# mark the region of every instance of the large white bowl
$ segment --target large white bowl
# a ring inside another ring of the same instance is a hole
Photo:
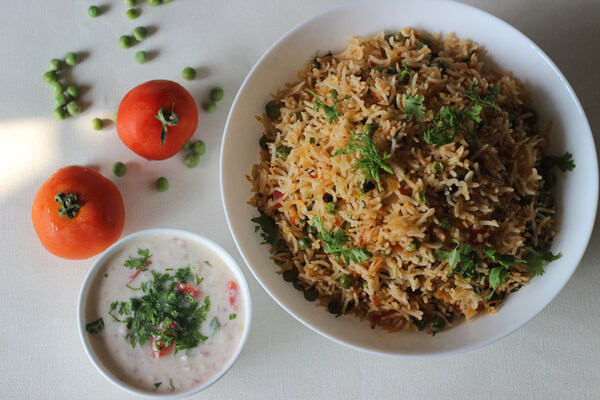
[[[298,320],[315,331],[339,343],[358,349],[380,354],[417,357],[457,353],[477,348],[499,339],[525,324],[549,304],[569,280],[584,254],[594,223],[598,194],[598,173],[595,149],[591,132],[583,110],[573,90],[555,64],[529,39],[505,22],[482,11],[463,4],[448,1],[368,0],[343,4],[313,17],[298,26],[281,38],[264,54],[251,71],[238,92],[227,121],[221,149],[221,190],[228,223],[238,249],[256,278],[273,299]],[[342,50],[350,37],[371,35],[383,30],[393,32],[406,26],[441,33],[455,32],[458,37],[475,40],[488,51],[488,59],[502,69],[509,70],[530,89],[541,127],[552,121],[551,142],[547,152],[553,154],[573,153],[577,166],[574,171],[560,176],[556,191],[558,214],[562,227],[553,244],[552,252],[562,252],[563,257],[547,267],[545,275],[535,278],[523,289],[510,295],[497,314],[481,316],[472,321],[460,324],[434,337],[422,333],[408,332],[388,333],[380,329],[371,330],[369,324],[350,317],[337,318],[307,301],[275,272],[279,269],[268,259],[268,246],[260,246],[261,240],[250,220],[259,213],[245,203],[251,197],[250,186],[245,177],[258,160],[259,150],[258,141],[262,134],[262,126],[255,119],[275,91],[287,82],[297,80],[297,72],[318,50],[321,55],[330,50]]]

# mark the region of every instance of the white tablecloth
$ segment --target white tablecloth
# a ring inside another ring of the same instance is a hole
[[[124,234],[151,227],[178,227],[211,237],[229,251],[245,270],[253,296],[254,314],[252,331],[242,355],[230,373],[196,399],[299,399],[364,398],[600,399],[600,310],[598,228],[577,272],[559,296],[540,315],[514,334],[482,349],[447,358],[416,360],[386,358],[352,350],[324,339],[289,316],[265,292],[247,270],[228,232],[219,194],[218,171],[219,147],[227,113],[237,90],[256,60],[274,41],[304,19],[335,4],[337,0],[258,1],[230,0],[176,0],[156,8],[141,4],[142,15],[135,21],[127,20],[123,0],[100,1],[104,14],[94,20],[86,14],[91,1],[3,1],[0,13],[0,307],[0,399],[116,399],[132,397],[107,382],[89,362],[80,343],[76,323],[77,298],[82,279],[94,260],[66,261],[48,254],[35,237],[29,210],[38,187],[55,169],[72,164],[93,165],[115,182],[125,198],[127,217]],[[136,84],[158,77],[182,82],[201,104],[214,84],[225,88],[225,97],[214,114],[201,113],[197,136],[207,142],[208,150],[197,169],[186,169],[182,154],[163,162],[143,161],[119,142],[113,125],[93,132],[89,123],[93,117],[111,118],[125,92]],[[472,4],[511,23],[536,42],[559,66],[578,94],[594,131],[600,132],[600,23],[600,3],[596,0],[508,0],[498,1],[468,0]],[[72,69],[71,79],[83,88],[84,113],[62,122],[53,119],[53,94],[42,78],[50,58],[62,58],[69,50],[83,54],[81,63]],[[128,51],[118,47],[118,37],[139,25],[151,26],[152,36]],[[110,171],[113,161],[124,161],[130,169],[124,178],[115,178]],[[172,188],[164,194],[152,189],[156,177],[169,176]],[[152,52],[152,60],[143,66],[135,63],[132,54],[141,49]],[[181,70],[187,66],[197,67],[200,75],[192,82],[181,81]]]

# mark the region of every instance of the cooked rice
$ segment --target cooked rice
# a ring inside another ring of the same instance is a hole
[[[526,246],[535,247],[546,243],[555,235],[554,202],[548,192],[539,197],[545,182],[538,170],[547,135],[537,129],[525,88],[509,74],[485,69],[480,57],[485,52],[473,41],[457,39],[453,34],[430,37],[430,45],[422,45],[423,35],[405,27],[401,32],[406,39],[398,42],[382,33],[367,38],[353,37],[341,53],[317,57],[299,72],[299,81],[288,85],[272,97],[280,105],[281,117],[273,121],[264,114],[257,118],[263,123],[268,149],[260,152],[261,163],[254,165],[250,178],[254,195],[249,202],[275,221],[286,251],[272,255],[282,271],[294,269],[298,272],[297,288],[318,291],[320,304],[327,305],[332,299],[340,302],[342,309],[390,330],[423,328],[424,323],[439,315],[448,325],[456,315],[464,315],[468,320],[481,311],[494,313],[505,294],[517,290],[530,279],[526,265],[515,263],[507,280],[488,301],[484,298],[493,291],[487,279],[490,268],[485,262],[477,265],[477,278],[466,282],[457,274],[448,276],[452,269],[447,260],[438,261],[433,252],[442,249],[448,251],[454,247],[453,239],[473,243],[476,250],[491,246],[500,253],[524,258]],[[481,92],[501,85],[497,101],[502,111],[485,109],[481,112],[482,122],[475,130],[480,143],[473,150],[462,136],[439,148],[425,143],[420,123],[430,122],[443,105],[465,108],[467,99],[462,94],[476,81]],[[381,172],[382,192],[376,187],[363,193],[364,175],[352,167],[357,154],[334,155],[352,136],[351,132],[362,132],[363,126],[375,122],[379,127],[373,138],[383,154],[393,154],[387,161],[395,174]],[[343,227],[351,240],[345,246],[363,246],[374,256],[360,265],[326,253],[320,239],[306,231],[313,224],[319,212],[327,229]],[[401,72],[403,63],[416,72],[412,78],[413,93],[425,96],[426,115],[423,120],[408,119],[404,110],[410,90],[409,82],[398,82],[398,73],[387,73],[389,65]],[[313,110],[315,99],[305,88],[324,95],[331,89],[351,98],[339,102],[339,119],[331,125],[323,112]],[[339,207],[339,213],[332,215],[326,212],[323,197],[328,192]],[[427,204],[418,204],[415,197],[419,189],[425,189],[430,196]],[[338,282],[344,273],[354,276],[353,285],[345,289]],[[286,160],[277,157],[276,150],[281,144],[292,148]],[[444,231],[439,225],[442,216],[452,217],[453,227]],[[299,250],[298,239],[309,236],[313,244],[306,250]],[[434,160],[444,163],[442,174],[434,175],[430,169]],[[447,63],[445,70],[428,65],[439,59]],[[407,250],[414,240],[421,246],[415,252]],[[274,199],[275,190],[284,195]]]

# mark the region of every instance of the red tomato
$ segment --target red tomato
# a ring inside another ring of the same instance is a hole
[[[76,166],[70,166],[61,169],[54,173],[40,188],[35,197],[32,208],[32,219],[35,230],[41,242],[48,251],[60,257],[70,259],[85,259],[93,256],[103,251],[119,238],[124,227],[125,211],[122,197],[116,186],[108,179],[98,172],[88,167]],[[62,206],[55,198],[57,194],[61,196]],[[76,198],[75,203],[70,206],[66,203]],[[60,216],[59,209],[64,211],[71,210]],[[77,203],[79,208],[75,210]]]
[[[191,285],[179,282],[178,281],[176,286],[178,291],[183,294],[187,292],[189,294],[194,298],[197,298],[200,294],[200,290],[197,288]]]
[[[231,306],[233,310],[237,310],[237,294],[238,286],[234,281],[230,281],[228,285],[228,290],[227,295],[229,299],[230,303]]]
[[[163,343],[157,340],[156,338],[152,337],[150,340],[150,344],[154,358],[159,358],[163,357],[172,353],[174,349],[174,343],[172,343],[168,346],[165,347]]]
[[[175,82],[167,80],[152,80],[136,87],[127,93],[121,102],[118,111],[116,125],[117,132],[124,144],[137,154],[149,160],[161,160],[169,158],[176,154],[192,136],[196,130],[198,123],[198,113],[196,104],[190,93],[182,86]]]

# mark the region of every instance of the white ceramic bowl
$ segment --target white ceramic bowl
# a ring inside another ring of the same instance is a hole
[[[240,252],[260,284],[281,306],[302,323],[324,336],[347,346],[380,354],[418,357],[457,353],[477,348],[501,338],[517,329],[538,314],[562,289],[575,270],[585,251],[594,223],[598,194],[598,173],[595,149],[591,132],[583,110],[573,90],[553,62],[530,40],[508,24],[482,11],[463,4],[436,0],[417,1],[407,0],[367,0],[343,4],[317,15],[296,27],[275,43],[254,66],[237,94],[228,118],[221,150],[221,184],[224,206],[230,229]],[[366,36],[382,31],[395,32],[407,26],[430,32],[449,33],[476,41],[488,51],[487,59],[503,70],[509,70],[529,88],[542,127],[552,120],[551,142],[547,154],[573,153],[577,166],[574,171],[561,176],[555,192],[558,203],[558,217],[563,227],[553,243],[552,252],[562,252],[562,258],[548,266],[544,276],[535,278],[523,289],[510,295],[497,314],[481,316],[472,321],[459,324],[433,338],[423,333],[403,332],[391,334],[350,317],[337,318],[308,302],[276,273],[277,268],[268,258],[268,247],[260,245],[261,240],[250,220],[258,211],[245,203],[251,197],[250,186],[245,177],[258,160],[259,150],[258,141],[262,134],[262,126],[255,119],[262,111],[271,94],[288,82],[297,80],[297,72],[318,50],[320,54],[345,48],[345,43],[351,36]]]
[[[252,314],[252,307],[249,289],[243,273],[233,258],[220,246],[211,240],[194,233],[176,229],[160,228],[140,231],[120,239],[106,250],[96,261],[91,268],[85,278],[81,289],[78,301],[78,326],[81,339],[87,355],[92,363],[105,378],[118,387],[130,393],[147,398],[163,399],[176,399],[186,397],[204,390],[220,379],[233,365],[239,356],[249,334]],[[239,284],[239,288],[246,302],[246,308],[244,324],[244,331],[237,349],[233,356],[223,368],[210,380],[188,391],[175,393],[152,393],[126,383],[117,378],[110,369],[106,367],[95,353],[88,334],[85,329],[86,321],[86,306],[90,290],[98,274],[102,271],[105,264],[111,257],[130,242],[141,237],[160,234],[165,234],[185,239],[189,241],[198,243],[202,246],[208,248],[214,252],[232,272]]]

